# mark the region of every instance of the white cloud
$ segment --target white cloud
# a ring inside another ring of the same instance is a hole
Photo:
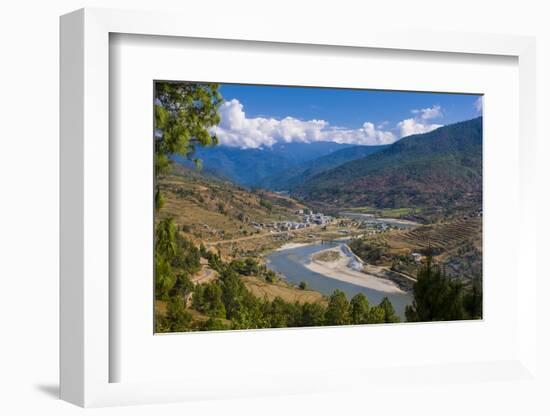
[[[480,114],[482,113],[483,103],[483,98],[484,97],[480,96],[475,100],[474,105],[474,106],[478,114]]]
[[[373,145],[390,144],[396,141],[397,138],[393,132],[377,128],[372,122],[365,122],[361,128],[355,129],[333,128],[329,128],[323,131],[323,139],[329,141],[334,141],[338,143],[343,143],[367,145]]]
[[[213,131],[224,145],[245,148],[256,148],[266,146],[271,146],[279,141],[289,142],[296,141],[305,142],[319,140],[322,130],[328,123],[322,120],[317,120],[303,121],[290,117],[279,120],[272,118],[257,117],[253,118],[247,118],[242,105],[238,100],[233,99],[223,103],[219,110],[221,121],[218,126],[214,127]]]
[[[410,118],[402,121],[397,124],[400,133],[400,137],[408,136],[414,134],[420,134],[429,132],[443,126],[438,124],[433,124],[423,123],[422,121],[415,118]]]
[[[418,116],[400,122],[393,128],[387,128],[388,122],[384,122],[378,125],[368,121],[364,122],[360,128],[354,129],[343,128],[329,125],[328,121],[315,119],[305,121],[292,117],[287,117],[280,119],[265,117],[258,117],[248,118],[241,103],[236,98],[223,103],[220,109],[221,122],[211,130],[218,136],[220,143],[229,146],[245,148],[252,148],[269,147],[278,142],[301,142],[332,141],[340,143],[371,145],[390,144],[407,135],[427,132],[439,127],[441,125],[427,123],[426,120],[442,116],[441,107],[435,106],[430,108],[412,111]]]
[[[437,118],[441,118],[443,114],[441,106],[435,105],[428,108],[410,110],[416,117],[406,119],[399,122],[396,127],[398,129],[400,137],[404,137],[409,135],[427,133],[440,127],[443,125],[430,123],[427,121]]]
[[[436,118],[439,118],[443,116],[441,107],[439,105],[435,105],[429,108],[419,109],[415,109],[411,111],[413,114],[417,114],[417,118],[424,121]]]

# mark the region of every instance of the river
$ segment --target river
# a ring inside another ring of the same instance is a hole
[[[355,295],[360,292],[364,293],[371,305],[377,304],[386,296],[388,297],[395,309],[397,314],[404,320],[404,314],[405,306],[413,301],[410,294],[404,293],[389,293],[371,289],[338,280],[309,270],[305,265],[309,263],[311,257],[314,253],[340,245],[342,241],[338,242],[318,243],[271,252],[265,256],[268,262],[267,264],[268,268],[285,276],[288,282],[297,285],[302,281],[307,283],[308,288],[315,290],[328,296],[336,289],[342,290],[350,299]]]

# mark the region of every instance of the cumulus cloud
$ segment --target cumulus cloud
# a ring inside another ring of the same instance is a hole
[[[390,144],[407,135],[427,132],[439,127],[440,125],[427,123],[426,120],[442,116],[441,108],[437,106],[425,109],[413,110],[416,117],[401,121],[393,128],[388,128],[388,121],[377,125],[369,121],[364,122],[360,128],[352,129],[329,125],[328,121],[315,119],[309,120],[302,120],[292,117],[287,117],[280,119],[265,117],[247,117],[242,104],[236,98],[223,103],[219,110],[221,119],[219,125],[212,128],[212,133],[216,134],[222,144],[235,147],[248,148],[270,147],[276,143],[331,141],[339,143],[370,145]]]
[[[347,129],[335,127],[333,128],[329,128],[323,131],[323,138],[327,141],[333,141],[338,143],[342,143],[366,145],[375,145],[390,144],[396,141],[397,138],[393,132],[381,129],[370,122],[364,122],[361,128],[355,129]]]
[[[410,118],[402,121],[397,124],[400,133],[400,137],[404,137],[409,135],[426,133],[436,129],[443,125],[438,124],[434,124],[424,123],[415,118]]]
[[[429,122],[427,121],[437,118],[441,118],[443,114],[441,106],[435,105],[428,108],[410,110],[416,117],[406,119],[399,122],[396,127],[399,131],[400,137],[404,137],[409,135],[427,133],[440,127],[443,125]]]
[[[230,146],[246,148],[255,148],[267,146],[269,147],[279,141],[288,142],[296,141],[307,142],[320,140],[322,134],[322,130],[329,124],[323,120],[318,120],[302,121],[293,117],[289,117],[279,120],[272,118],[259,117],[251,118],[247,118],[242,104],[236,98],[223,103],[219,110],[221,121],[218,125],[211,130],[219,137],[221,143]]]
[[[411,111],[412,113],[417,115],[416,118],[424,121],[436,118],[439,118],[443,116],[442,110],[440,106],[439,105],[435,105],[433,106],[428,108],[420,109],[415,109]]]
[[[483,98],[484,97],[480,96],[475,100],[474,105],[475,108],[477,113],[480,114],[482,113],[483,103]]]

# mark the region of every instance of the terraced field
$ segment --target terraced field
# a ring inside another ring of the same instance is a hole
[[[422,263],[412,256],[414,252],[425,255],[431,250],[435,263],[444,267],[447,275],[467,281],[482,276],[482,217],[464,217],[459,219],[437,224],[425,225],[409,230],[394,230],[363,239],[354,241],[350,245],[356,254],[369,264],[386,267],[392,270],[414,278]]]
[[[456,220],[448,223],[421,226],[412,230],[389,233],[381,238],[393,249],[400,249],[404,248],[422,251],[431,247],[435,255],[452,249],[462,244],[466,241],[471,241],[479,249],[481,249],[481,240],[482,222],[481,217],[473,217]]]
[[[252,192],[228,182],[207,177],[194,171],[176,165],[173,169],[173,173],[159,180],[159,185],[165,201],[158,218],[170,217],[174,219],[180,231],[189,239],[197,244],[237,239],[261,234],[255,227],[254,223],[268,223],[283,219],[288,220],[297,220],[302,217],[294,214],[296,210],[306,208],[290,198],[266,191]]]

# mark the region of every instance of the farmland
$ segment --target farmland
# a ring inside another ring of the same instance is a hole
[[[382,217],[399,218],[409,218],[415,214],[419,214],[423,211],[422,208],[416,207],[387,208],[379,208],[368,206],[358,207],[346,208],[345,211],[363,214],[370,214],[376,216]]]
[[[251,192],[228,182],[204,176],[192,170],[175,165],[174,173],[159,180],[159,186],[164,196],[165,204],[158,218],[173,218],[182,233],[193,241],[206,243],[235,240],[245,237],[252,237],[260,232],[255,224],[274,221],[282,219],[298,219],[294,212],[305,207],[289,198],[266,191]]]
[[[404,248],[421,250],[424,251],[430,247],[436,255],[441,252],[447,251],[466,241],[471,239],[475,240],[476,244],[480,250],[480,244],[481,218],[477,217],[472,217],[439,224],[421,226],[411,230],[394,232],[382,238],[391,246],[397,249]]]
[[[434,260],[445,267],[447,274],[452,277],[458,277],[464,280],[470,280],[481,275],[482,233],[482,218],[474,215],[450,221],[428,225],[423,225],[410,230],[395,230],[351,242],[351,246],[355,253],[370,263],[387,267],[395,271],[414,277],[421,263],[422,258],[429,252],[434,256]]]

